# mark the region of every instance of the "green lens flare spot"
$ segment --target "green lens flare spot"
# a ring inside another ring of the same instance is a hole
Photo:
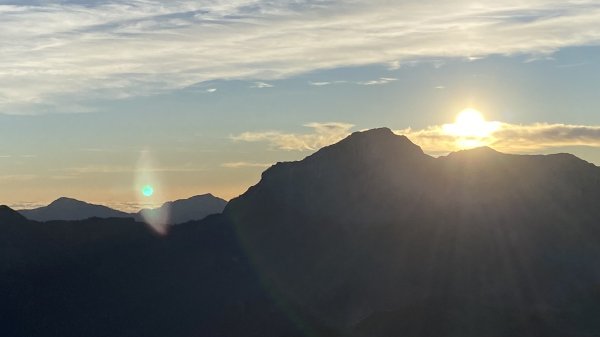
[[[144,196],[149,197],[153,195],[154,194],[154,190],[152,186],[148,185],[147,185],[142,188],[142,192]]]

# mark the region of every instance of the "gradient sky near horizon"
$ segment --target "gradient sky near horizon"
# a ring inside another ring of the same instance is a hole
[[[600,166],[600,4],[596,1],[501,1],[270,0],[132,1],[118,0],[0,1],[0,202],[19,209],[45,204],[63,195],[127,210],[208,192],[227,199],[237,196],[259,180],[261,171],[277,161],[298,160],[354,131],[384,126],[406,135],[434,156],[462,148],[444,128],[465,108],[477,109],[497,127],[480,142],[508,153],[569,152]],[[151,184],[156,194],[150,199],[141,197],[138,184]]]

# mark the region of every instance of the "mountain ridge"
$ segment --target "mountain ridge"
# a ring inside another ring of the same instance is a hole
[[[46,221],[63,220],[72,221],[83,220],[94,217],[101,218],[133,218],[139,221],[145,221],[144,214],[151,215],[151,213],[164,212],[168,215],[169,224],[176,224],[196,220],[200,220],[211,214],[220,213],[227,202],[223,199],[216,197],[210,193],[206,193],[188,198],[165,202],[162,206],[154,209],[144,209],[134,213],[129,213],[114,209],[104,205],[94,204],[68,197],[60,197],[45,206],[33,209],[18,210],[17,212],[24,216],[28,219],[38,221]]]
[[[510,275],[503,265],[497,244],[516,245],[515,253],[528,257],[523,260],[546,288],[543,297],[556,301],[553,290],[558,284],[573,285],[576,280],[567,275],[573,267],[557,262],[555,268],[565,271],[565,275],[544,280],[549,274],[545,263],[535,267],[533,262],[553,253],[547,248],[556,244],[556,249],[573,251],[585,261],[598,254],[595,249],[578,247],[574,242],[596,238],[598,234],[594,224],[600,221],[600,168],[574,156],[562,155],[509,155],[487,148],[467,150],[436,158],[427,155],[405,137],[394,135],[388,128],[354,133],[342,141],[322,149],[300,161],[276,165],[264,172],[260,181],[241,196],[230,201],[224,212],[235,224],[245,245],[253,255],[257,265],[300,310],[322,318],[324,322],[348,332],[364,318],[399,306],[402,301],[418,303],[428,297],[428,306],[450,295],[456,306],[470,299],[464,290],[433,291],[432,285],[406,287],[411,292],[391,288],[389,283],[404,282],[398,275],[411,275],[415,282],[421,283],[432,277],[448,281],[456,262],[444,260],[456,255],[476,267],[472,275],[456,276],[462,288],[485,289],[479,280],[485,263],[498,266],[494,273],[504,282],[508,282]],[[509,317],[518,300],[503,282],[489,287],[504,297],[494,308]],[[587,236],[564,232],[574,226],[581,227]],[[492,319],[486,311],[474,312],[483,320]],[[492,305],[489,297],[478,299],[482,305]],[[445,241],[433,245],[435,237],[446,237]],[[460,247],[464,252],[452,253],[453,245]],[[374,280],[362,275],[383,275]],[[408,332],[416,326],[406,323]],[[427,254],[433,254],[437,260],[431,261]],[[445,256],[439,256],[434,251],[443,251]],[[561,223],[572,223],[562,228]],[[590,273],[595,269],[588,264]]]
[[[173,227],[161,237],[133,219],[91,219],[73,222],[28,223],[22,226],[2,226],[6,234],[0,237],[10,254],[0,256],[0,311],[7,314],[9,325],[26,332],[6,336],[159,336],[190,337],[199,333],[221,336],[412,337],[505,337],[587,337],[599,334],[600,288],[600,168],[570,155],[512,155],[484,149],[435,158],[425,154],[408,139],[386,130],[358,133],[296,162],[279,163],[264,171],[260,181],[225,206],[225,212]],[[31,325],[34,320],[44,322],[45,326]]]

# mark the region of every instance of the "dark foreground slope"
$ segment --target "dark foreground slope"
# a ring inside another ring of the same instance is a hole
[[[135,336],[177,337],[208,336],[300,336],[293,324],[274,304],[262,286],[240,248],[232,228],[223,218],[215,217],[203,223],[187,224],[174,227],[168,236],[158,236],[144,224],[128,219],[91,219],[83,221],[38,223],[25,220],[18,223],[1,223],[0,290],[0,336],[96,336],[100,337]]]
[[[357,336],[361,337],[396,336],[600,336],[600,324],[596,318],[600,303],[600,168],[569,155],[533,156],[505,155],[486,148],[455,153],[441,159],[428,156],[406,138],[383,128],[355,134],[298,162],[278,164],[265,171],[259,184],[228,204],[223,214],[172,228],[167,236],[157,236],[140,223],[125,219],[91,219],[87,221],[36,223],[15,216],[10,210],[0,210],[10,221],[0,221],[2,255],[0,261],[0,336]]]

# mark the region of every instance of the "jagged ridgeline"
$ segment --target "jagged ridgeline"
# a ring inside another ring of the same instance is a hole
[[[132,219],[93,219],[75,222],[34,223],[2,208],[3,247],[0,316],[2,336],[412,336],[593,336],[600,333],[600,324],[595,315],[600,311],[600,168],[570,155],[524,156],[503,154],[487,148],[463,151],[437,158],[426,155],[418,146],[384,128],[357,133],[298,162],[278,163],[263,173],[261,181],[226,206],[224,213],[172,228],[168,235],[159,237]]]

